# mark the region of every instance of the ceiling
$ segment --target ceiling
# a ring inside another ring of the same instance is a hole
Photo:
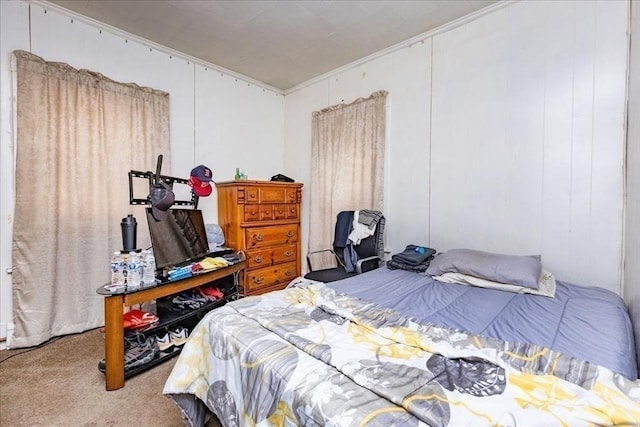
[[[262,82],[284,91],[332,70],[409,39],[495,3],[497,0],[347,1],[265,1],[163,0],[49,0],[49,2],[137,36]]]

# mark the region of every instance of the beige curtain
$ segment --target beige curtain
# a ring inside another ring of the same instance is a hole
[[[128,170],[155,170],[156,155],[163,154],[165,166],[169,163],[169,95],[164,92],[113,81],[95,72],[75,69],[65,63],[51,63],[25,51],[14,51],[17,62],[17,124],[15,210],[13,232],[13,294],[15,330],[11,347],[35,346],[55,336],[83,331],[103,325],[103,299],[95,290],[109,280],[109,261],[111,253],[122,248],[120,220],[132,212],[138,221],[138,247],[149,246],[143,208],[129,206]]]
[[[360,98],[348,105],[341,104],[333,106],[312,113],[312,150],[310,210],[309,252],[332,247],[336,216],[340,211],[370,209],[383,211],[383,187],[386,113],[386,91],[377,91],[367,98]],[[324,267],[332,264],[329,258],[324,261]],[[321,260],[313,260],[318,262],[323,265]]]

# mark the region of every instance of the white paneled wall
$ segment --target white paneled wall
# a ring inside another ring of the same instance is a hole
[[[596,285],[621,293],[624,132],[628,1],[534,1],[503,4],[463,25],[440,29],[420,42],[402,46],[327,75],[308,86],[297,88],[286,96],[285,168],[298,172],[297,178],[308,184],[311,134],[311,112],[336,103],[347,102],[381,89],[389,91],[385,203],[387,246],[391,252],[401,251],[408,243],[428,244],[440,251],[455,247],[470,247],[505,253],[542,254],[544,264],[559,279],[587,285]]]
[[[434,37],[431,151],[431,243],[440,250],[463,247],[518,254],[542,254],[544,265],[560,279],[621,292],[625,92],[628,4],[624,2],[558,2],[519,2],[463,26]]]
[[[283,114],[285,97],[212,69],[202,66],[195,66],[195,121],[196,159],[207,159],[207,165],[214,171],[214,181],[224,181],[233,180],[237,166],[245,171],[250,179],[267,179],[282,171],[284,129]],[[200,205],[210,208],[205,210],[205,222],[217,223],[217,194],[213,192],[210,198],[200,199]]]

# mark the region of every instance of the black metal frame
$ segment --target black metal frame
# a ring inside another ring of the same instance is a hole
[[[147,179],[149,183],[149,186],[159,183],[166,183],[172,190],[174,183],[188,185],[189,181],[186,179],[165,175],[161,175],[162,155],[159,155],[157,161],[156,172],[147,171],[145,172],[133,170],[128,171],[130,204],[133,205],[142,205],[151,206],[150,194],[143,199],[141,198],[135,198],[133,194],[133,179],[138,178]],[[191,206],[195,209],[197,209],[199,198],[192,190],[191,193],[191,200],[175,200],[173,205],[184,206]]]

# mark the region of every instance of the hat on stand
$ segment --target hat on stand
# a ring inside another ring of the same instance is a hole
[[[156,221],[161,221],[165,219],[168,211],[175,201],[175,196],[169,185],[163,182],[160,182],[155,184],[150,185],[150,197],[152,208],[152,215]]]
[[[203,165],[199,165],[191,170],[191,175],[189,179],[189,184],[192,188],[194,193],[198,196],[203,197],[209,196],[212,191],[211,181],[212,183],[212,173],[211,169]]]

